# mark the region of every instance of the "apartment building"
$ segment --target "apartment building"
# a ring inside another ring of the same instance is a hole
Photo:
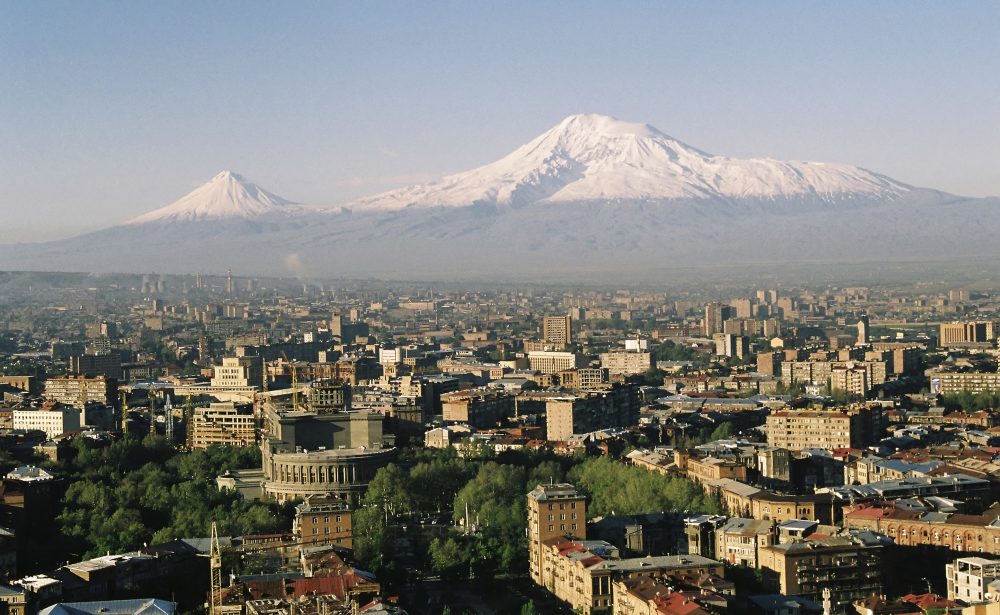
[[[545,543],[551,539],[563,536],[572,536],[582,539],[586,539],[586,498],[573,485],[565,483],[552,483],[538,486],[527,495],[528,505],[529,571],[536,584],[543,585],[543,570]]]
[[[842,410],[821,411],[815,410],[793,410],[774,412],[766,418],[767,441],[769,446],[783,448],[794,451],[809,448],[824,448],[830,450],[844,448],[863,448],[873,443],[878,436],[881,429],[881,410],[876,407],[855,407]]]
[[[293,535],[299,544],[330,544],[344,547],[349,549],[353,548],[353,506],[342,500],[330,498],[313,497],[296,506],[296,513],[293,523]]]
[[[800,596],[818,602],[823,599],[823,590],[829,588],[834,611],[842,613],[850,609],[853,601],[865,598],[872,594],[883,594],[883,570],[884,546],[892,543],[880,536],[864,537],[846,535],[817,538],[767,546],[759,548],[759,567],[762,571],[765,583],[782,594]]]
[[[572,318],[567,314],[566,316],[547,316],[543,318],[543,341],[553,347],[564,348],[570,344],[572,340],[571,325]]]
[[[773,521],[761,520],[747,518],[733,517],[717,528],[715,532],[716,559],[734,565],[748,566],[755,569],[758,565],[758,552],[761,547],[769,546],[774,543]]]
[[[45,382],[44,393],[45,398],[67,405],[82,408],[89,402],[95,402],[110,406],[115,403],[118,383],[115,379],[101,375],[96,377],[76,376],[49,377]]]
[[[935,394],[951,394],[964,392],[975,393],[994,393],[1000,390],[1000,373],[988,372],[962,372],[932,371],[930,377],[930,393]]]
[[[634,350],[614,350],[600,354],[601,367],[607,369],[610,375],[627,375],[642,374],[649,370],[652,366],[652,356],[648,351]]]
[[[546,417],[547,439],[551,441],[565,441],[574,434],[585,433],[610,428],[622,428],[633,424],[638,420],[639,402],[638,387],[633,384],[615,384],[609,388],[599,391],[590,391],[578,394],[551,398],[546,401]]]

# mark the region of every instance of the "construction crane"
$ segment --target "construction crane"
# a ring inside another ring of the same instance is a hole
[[[185,399],[185,408],[184,413],[185,419],[186,441],[186,447],[189,451],[193,449],[194,439],[194,415],[192,401],[192,396],[190,392],[187,392]]]
[[[157,393],[155,389],[150,388],[148,389],[149,405],[149,435],[156,435],[155,418],[155,414]]]
[[[211,526],[210,559],[210,594],[209,615],[217,615],[221,612],[222,600],[222,557],[216,522],[213,520]]]
[[[298,410],[298,390],[297,367],[295,363],[289,360],[285,352],[283,350],[281,354],[285,362],[289,364],[291,371],[292,404],[293,411]]]
[[[174,434],[172,408],[172,400],[168,392],[165,396],[165,402],[164,406],[166,423],[165,421],[165,437],[168,443],[173,444]]]
[[[118,427],[124,434],[125,428],[125,420],[127,416],[128,407],[127,404],[127,392],[123,389],[120,393],[121,403],[120,418],[120,422]]]

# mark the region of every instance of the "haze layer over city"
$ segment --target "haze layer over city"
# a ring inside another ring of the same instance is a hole
[[[5,231],[0,241],[0,615],[421,615],[1000,614],[1000,183],[995,152],[1000,151],[1000,11],[995,3],[513,3],[15,2],[0,2],[0,205]]]

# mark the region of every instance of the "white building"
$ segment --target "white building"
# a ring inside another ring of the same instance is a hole
[[[957,558],[953,563],[946,565],[947,597],[951,600],[960,600],[970,603],[975,603],[987,601],[1000,601],[1000,595],[996,595],[989,587],[990,583],[1000,578],[1000,560],[994,560],[978,557]]]
[[[14,410],[12,423],[13,429],[40,430],[45,432],[48,438],[53,438],[62,434],[81,431],[81,411],[71,407],[53,406],[40,409]]]

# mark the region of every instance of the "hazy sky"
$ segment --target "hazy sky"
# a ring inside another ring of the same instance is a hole
[[[845,162],[876,170],[905,182],[968,195],[1000,195],[1000,2],[959,2],[539,2],[105,2],[0,0],[0,205],[6,241],[46,239],[109,226],[172,201],[223,169],[235,170],[275,193],[300,202],[331,204],[495,160],[572,113],[595,112],[648,123],[700,149],[719,154]]]

